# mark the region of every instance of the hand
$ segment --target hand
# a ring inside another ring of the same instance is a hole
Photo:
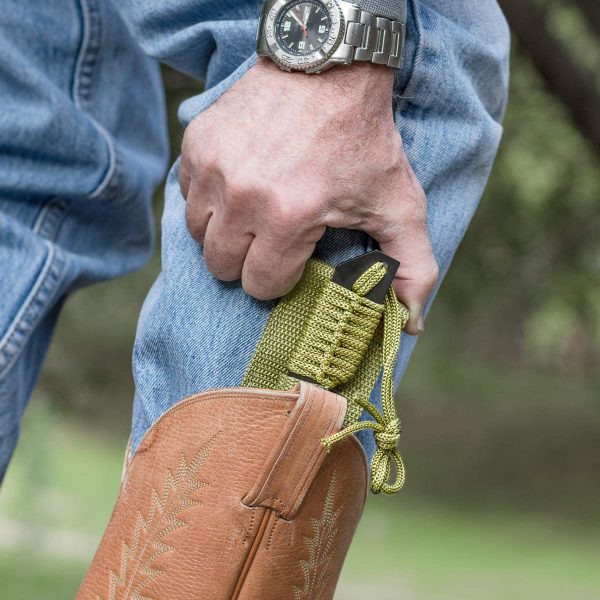
[[[378,242],[383,252],[401,261],[394,284],[398,297],[409,307],[411,315],[406,331],[414,335],[423,331],[422,308],[439,275],[426,227],[426,197],[404,154],[401,138],[394,124],[391,101],[393,70],[368,64],[335,68],[319,76],[285,73],[268,60],[261,60],[209,109],[191,121],[184,135],[180,171],[181,192],[186,199],[186,222],[191,234],[204,248],[205,265],[217,278],[227,281],[241,278],[244,289],[257,299],[271,299],[284,295],[298,282],[306,262],[327,227],[364,230]]]

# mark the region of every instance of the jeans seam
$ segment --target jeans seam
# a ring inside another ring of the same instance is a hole
[[[56,289],[62,278],[66,261],[52,241],[56,238],[69,204],[66,200],[59,198],[51,198],[42,208],[34,224],[32,231],[40,237],[48,250],[48,255],[25,301],[18,311],[0,342],[0,379],[11,368],[18,355],[23,342],[35,326],[47,305],[48,300]]]
[[[48,300],[57,289],[65,271],[66,260],[60,253],[57,247],[47,240],[42,240],[48,250],[48,255],[40,273],[36,279],[30,292],[0,342],[0,378],[3,378],[13,365],[26,338],[34,328],[47,305]]]
[[[76,62],[73,84],[73,98],[78,109],[89,110],[92,94],[92,88],[93,74],[100,48],[101,32],[101,19],[99,6],[97,0],[79,0],[82,18],[82,39]]]
[[[67,209],[70,202],[62,198],[51,198],[42,208],[33,226],[33,232],[45,239],[51,241],[55,240],[63,221]]]
[[[81,42],[74,70],[72,95],[75,106],[86,113],[91,122],[103,139],[108,153],[108,164],[104,174],[100,181],[90,193],[86,195],[87,199],[107,198],[115,196],[120,178],[120,163],[113,139],[108,131],[94,118],[90,112],[92,97],[92,87],[94,70],[101,50],[102,26],[101,8],[98,0],[79,0],[82,27]]]

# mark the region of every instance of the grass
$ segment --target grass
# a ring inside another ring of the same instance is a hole
[[[66,561],[44,556],[39,556],[31,552],[18,551],[10,552],[2,551],[0,555],[0,578],[3,598],[7,600],[65,600],[75,597],[78,584],[82,576],[82,563],[78,561]]]
[[[343,572],[337,597],[341,600],[386,599],[511,599],[580,600],[597,598],[600,587],[600,533],[596,529],[572,530],[566,525],[546,517],[530,517],[516,513],[462,511],[420,501],[408,491],[401,499],[371,498]],[[7,477],[0,501],[0,565],[1,597],[10,600],[60,600],[74,596],[112,507],[120,474],[123,440],[101,437],[59,417],[38,401],[28,416],[22,441]]]
[[[433,506],[412,506],[376,507],[373,501],[356,538],[344,572],[343,598],[351,599],[361,597],[352,591],[369,581],[375,587],[380,579],[378,598],[443,599],[536,599],[597,598],[597,591],[600,587],[598,537],[582,537],[554,529],[550,523],[508,514],[463,514]]]

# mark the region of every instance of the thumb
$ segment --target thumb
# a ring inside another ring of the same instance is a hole
[[[419,335],[424,330],[423,308],[438,279],[439,270],[432,248],[424,218],[409,219],[387,224],[384,230],[368,232],[379,244],[382,252],[397,260],[400,264],[394,279],[394,288],[398,299],[408,307],[410,316],[405,328],[406,332],[412,335]]]
[[[384,209],[377,219],[372,220],[372,231],[367,231],[379,244],[382,252],[399,261],[400,265],[394,278],[394,287],[398,299],[408,307],[410,316],[405,328],[406,332],[412,335],[419,335],[424,329],[423,308],[438,279],[439,269],[432,248],[427,225],[427,200],[424,191],[404,154],[403,155],[402,181],[393,188],[398,191],[385,194],[394,200],[383,203]]]

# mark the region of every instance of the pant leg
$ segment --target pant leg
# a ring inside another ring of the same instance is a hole
[[[151,200],[166,163],[167,145],[164,104],[158,66],[146,58],[131,38],[126,27],[109,2],[102,0],[80,0],[40,3],[33,0],[7,0],[0,15],[0,241],[0,481],[6,469],[17,440],[21,418],[38,377],[63,300],[77,288],[130,271],[142,265],[151,252],[153,235]]]
[[[485,1],[471,6],[471,13],[458,7],[443,14],[425,3],[411,2],[405,64],[396,81],[397,102],[395,116],[411,163],[429,198],[428,225],[442,277],[446,272],[483,192],[501,135],[500,121],[506,100],[508,45],[507,26],[495,2]],[[163,222],[162,271],[149,294],[140,318],[134,352],[134,374],[136,385],[132,438],[133,449],[153,422],[166,410],[182,398],[209,388],[239,385],[274,303],[256,301],[246,295],[238,282],[222,283],[211,276],[204,264],[201,247],[187,233],[184,216],[184,201],[179,192],[176,162],[166,183]],[[236,44],[228,56],[220,55],[220,60],[228,64],[227,76],[219,77],[219,69],[213,69],[205,93],[186,101],[179,110],[184,125],[213,102],[253,64],[253,26],[247,29],[236,30]],[[330,230],[316,248],[316,256],[333,264],[369,250],[373,244],[366,235],[356,231]],[[395,379],[397,384],[407,364],[416,339],[404,336]],[[367,435],[364,442],[368,453],[374,448]],[[373,391],[373,402],[378,403],[378,389]],[[233,72],[231,61],[241,65]]]

